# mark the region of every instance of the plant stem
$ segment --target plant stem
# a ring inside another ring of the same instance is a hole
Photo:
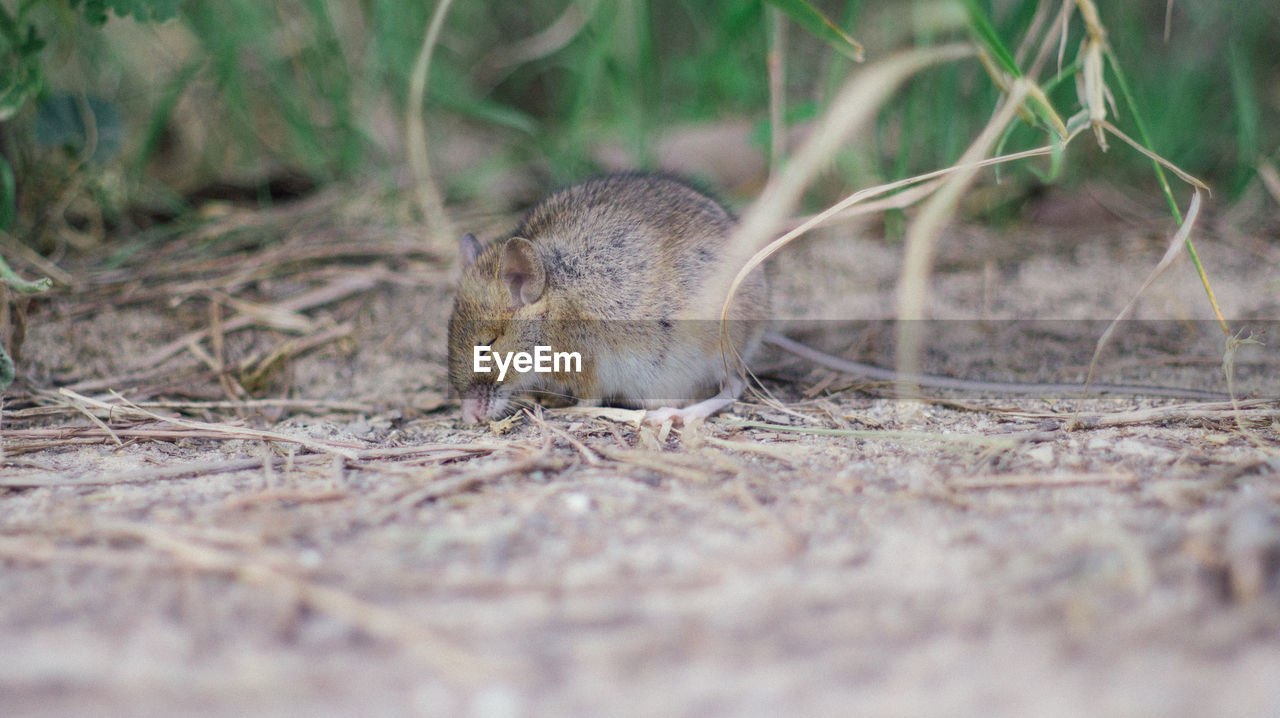
[[[439,0],[425,35],[410,79],[405,141],[421,211],[429,229],[433,243],[442,241],[453,234],[440,192],[432,176],[428,156],[425,132],[423,105],[432,55],[452,0]]]

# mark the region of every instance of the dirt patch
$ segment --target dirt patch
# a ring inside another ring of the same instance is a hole
[[[783,407],[750,400],[696,429],[656,432],[601,412],[551,410],[493,429],[462,426],[444,387],[444,325],[449,309],[452,256],[431,248],[374,202],[335,214],[332,197],[277,212],[233,214],[167,243],[70,267],[80,286],[28,306],[21,381],[5,400],[0,500],[0,708],[5,715],[244,713],[483,715],[1113,714],[1180,715],[1265,714],[1280,704],[1280,389],[1274,347],[1246,345],[1235,359],[1241,405],[1141,396],[981,395],[929,391],[925,402],[894,400],[885,388],[772,354],[759,367]],[[940,258],[926,368],[972,379],[1081,380],[1100,324],[1121,308],[1163,251],[1168,226],[1115,221],[1077,233],[1064,226],[955,229]],[[785,328],[856,359],[890,365],[897,246],[845,230],[797,246],[776,267]],[[1188,262],[1155,286],[1104,361],[1105,380],[1222,390],[1222,338]],[[1275,334],[1280,314],[1280,249],[1222,231],[1198,241],[1217,293],[1234,326]]]

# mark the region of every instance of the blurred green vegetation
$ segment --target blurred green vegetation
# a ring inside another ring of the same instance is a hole
[[[40,81],[30,100],[0,125],[0,151],[14,173],[21,208],[28,210],[73,185],[70,175],[101,170],[105,178],[81,183],[112,224],[139,202],[177,214],[191,207],[182,197],[208,182],[254,182],[285,171],[325,181],[402,168],[403,126],[409,76],[434,4],[386,0],[184,0],[172,21],[111,17],[101,28],[66,0],[0,0],[6,18],[24,18],[0,39],[6,87],[25,80],[29,28],[47,43],[38,50]],[[744,120],[756,126],[750,150],[767,156],[768,81],[765,7],[761,0],[494,0],[456,3],[448,16],[427,89],[428,134],[434,155],[449,154],[460,127],[481,138],[480,149],[436,172],[451,198],[466,198],[513,168],[531,168],[550,184],[571,181],[599,168],[599,145],[613,142],[635,168],[656,166],[655,138],[677,125]],[[1173,4],[1169,38],[1165,40],[1165,2],[1104,2],[1100,17],[1148,125],[1152,148],[1232,198],[1252,180],[1256,164],[1280,151],[1280,126],[1263,118],[1280,116],[1280,9],[1274,0]],[[882,111],[875,136],[835,158],[833,176],[844,189],[943,167],[956,159],[987,120],[999,93],[979,62],[968,61],[921,74]],[[865,47],[868,61],[906,46],[966,38],[964,28],[931,30],[930,18],[955,12],[944,3],[851,1],[812,3]],[[857,64],[794,24],[786,35],[787,116],[796,122],[814,116]],[[1115,147],[1108,155],[1066,165],[1066,182],[1103,172],[1114,182],[1154,184],[1149,164],[1139,154]],[[1020,45],[1039,0],[977,0],[976,5],[1009,48]],[[1073,81],[1053,90],[1054,104],[1070,113],[1080,108]],[[1027,127],[1012,135],[1006,150],[1043,143],[1044,133]],[[83,157],[87,143],[115,134],[113,153]],[[1069,62],[1082,38],[1078,21],[1065,42]],[[147,2],[91,4],[100,11]],[[1122,103],[1117,125],[1133,130]],[[76,107],[97,119],[92,133]],[[73,158],[49,169],[52,154]]]

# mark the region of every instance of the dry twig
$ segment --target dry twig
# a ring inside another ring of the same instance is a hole
[[[59,393],[75,401],[107,411],[109,415],[115,413],[131,414],[189,429],[202,430],[221,436],[231,435],[235,438],[252,438],[289,443],[294,443],[319,452],[335,454],[353,460],[357,458],[357,453],[351,446],[341,446],[331,442],[324,442],[312,439],[245,427],[236,427],[164,416],[129,403],[116,393],[116,397],[123,403],[114,405],[82,395],[64,388]]]

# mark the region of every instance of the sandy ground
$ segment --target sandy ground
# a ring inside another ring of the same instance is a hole
[[[449,310],[451,259],[416,246],[412,231],[305,208],[260,220],[235,217],[179,250],[141,249],[121,266],[95,260],[70,268],[86,285],[28,306],[21,381],[6,399],[0,490],[0,715],[381,715],[474,716],[1081,715],[1280,716],[1280,405],[1274,400],[1230,406],[1142,396],[1003,396],[926,392],[937,401],[901,402],[879,388],[771,353],[760,366],[787,411],[750,400],[699,428],[657,433],[609,415],[556,410],[496,428],[463,426],[444,388],[444,323]],[[1167,224],[1112,217],[1100,221],[952,230],[938,256],[932,315],[944,320],[924,356],[928,370],[969,377],[1079,380],[1101,325],[1123,306],[1164,251]],[[885,325],[835,323],[892,317],[899,247],[841,230],[788,251],[778,264],[779,317],[812,320],[795,331],[861,361],[892,363]],[[1135,324],[1105,357],[1106,379],[1223,390],[1222,340],[1189,262],[1178,263],[1137,306]],[[1241,396],[1280,396],[1274,335],[1280,327],[1280,245],[1228,230],[1207,232],[1198,245],[1232,326],[1270,334],[1235,357]],[[283,315],[266,310],[325,286],[338,296]],[[1058,320],[1026,335],[1012,319]],[[242,398],[233,376],[256,403],[200,404]],[[1086,427],[1065,431],[1079,405]],[[346,256],[326,248],[380,247]],[[136,401],[162,421],[119,405]]]

